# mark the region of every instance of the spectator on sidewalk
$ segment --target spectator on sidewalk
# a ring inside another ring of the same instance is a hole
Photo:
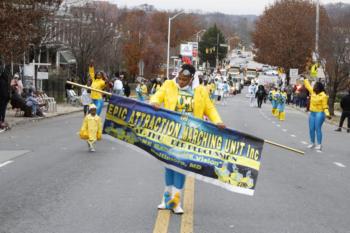
[[[89,110],[89,105],[91,104],[91,100],[90,95],[87,90],[86,88],[82,88],[81,102],[83,106],[84,114],[84,116],[86,116]]]
[[[14,76],[14,77],[11,81],[11,88],[14,88],[16,92],[20,95],[23,93],[23,84],[21,79],[20,78],[18,73],[17,72]]]
[[[113,89],[113,93],[120,96],[121,94],[122,96],[123,90],[123,84],[121,80],[119,80],[121,79],[117,77],[115,81],[114,80]]]
[[[18,109],[23,112],[24,112],[24,117],[32,117],[32,108],[26,105],[26,99],[24,98],[20,95],[19,94],[16,88],[12,87],[12,90],[11,99],[10,103],[13,109]]]
[[[44,115],[40,108],[42,106],[39,102],[37,98],[34,93],[34,91],[33,89],[29,89],[29,91],[25,101],[26,101],[26,105],[29,107],[31,107],[32,112],[32,116],[36,116],[43,117]]]
[[[10,79],[10,73],[7,67],[2,67],[4,66],[0,67],[0,128],[3,128],[4,124],[5,126],[5,121],[6,111],[7,105],[10,100],[11,96]]]
[[[286,103],[289,105],[291,103],[292,99],[292,97],[293,89],[291,85],[289,85],[286,87],[287,101]]]
[[[350,89],[349,87],[348,94],[341,99],[340,105],[342,109],[342,112],[340,120],[339,127],[336,131],[341,132],[343,125],[344,122],[347,117],[347,133],[350,133]]]
[[[67,101],[68,104],[69,96],[68,92],[71,90],[73,90],[73,85],[68,83],[65,83],[65,90]],[[74,82],[74,81],[72,78],[68,81],[73,82]]]
[[[125,81],[123,87],[124,85],[124,95],[127,97],[131,96],[130,95],[130,91],[131,93],[130,87],[127,81]]]
[[[306,108],[307,106],[307,101],[309,93],[308,92],[307,88],[306,88],[304,84],[300,89],[299,92],[299,107],[302,108]]]

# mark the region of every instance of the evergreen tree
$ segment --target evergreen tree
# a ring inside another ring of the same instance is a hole
[[[217,55],[218,55],[219,62],[226,57],[227,51],[227,47],[221,47],[220,44],[225,44],[225,37],[218,27],[217,28],[216,23],[214,26],[208,29],[207,30],[203,35],[199,44],[199,46],[200,58],[202,62],[208,62],[210,65],[212,67],[217,65],[216,62]],[[217,49],[218,49],[218,53],[217,53]]]

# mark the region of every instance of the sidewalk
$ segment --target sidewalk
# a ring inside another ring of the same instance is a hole
[[[29,117],[15,116],[15,110],[9,108],[6,112],[6,116],[5,121],[9,124],[11,128],[17,125],[25,124],[26,123],[38,121],[46,118],[50,118],[54,117],[68,114],[82,111],[84,107],[75,107],[71,105],[67,104],[57,104],[57,112],[51,112],[49,113],[45,112],[45,117]]]

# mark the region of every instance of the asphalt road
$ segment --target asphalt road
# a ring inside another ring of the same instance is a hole
[[[263,160],[256,191],[253,197],[236,194],[206,183],[196,181],[194,187],[193,215],[172,216],[165,222],[157,222],[158,212],[156,208],[160,201],[163,189],[163,168],[159,162],[132,146],[124,143],[104,140],[97,144],[97,153],[88,153],[86,143],[80,140],[77,135],[82,119],[82,113],[55,118],[20,126],[0,135],[0,233],[134,233],[153,232],[157,224],[163,226],[169,224],[168,232],[225,233],[343,233],[350,232],[349,218],[350,214],[350,144],[350,134],[334,132],[335,126],[324,124],[324,150],[321,154],[307,148],[308,137],[307,114],[288,108],[285,122],[280,123],[271,116],[269,104],[264,105],[262,109],[251,108],[243,95],[232,97],[226,106],[219,105],[218,108],[227,126],[299,149],[306,150],[304,157],[269,145],[264,146]],[[191,227],[181,228],[184,223]]]

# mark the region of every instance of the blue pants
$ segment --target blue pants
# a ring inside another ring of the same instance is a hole
[[[277,104],[276,100],[272,100],[271,102],[272,104],[272,108],[275,109],[277,108]]]
[[[104,101],[102,100],[104,99],[92,99],[93,104],[96,106],[96,112],[98,116],[100,116],[102,111]]]
[[[277,108],[279,112],[284,112],[285,108],[285,104],[283,103],[284,104],[279,104],[278,103]]]
[[[325,113],[323,112],[310,112],[309,119],[309,123],[310,137],[311,143],[315,144],[315,132],[317,136],[317,142],[320,146],[322,143],[322,126],[325,120]]]
[[[165,168],[165,180],[166,186],[175,186],[175,188],[180,189],[182,189],[184,185],[186,176],[182,174],[168,168]]]
[[[137,94],[138,100],[144,102],[145,100],[144,96],[142,96],[144,95],[138,92]]]

